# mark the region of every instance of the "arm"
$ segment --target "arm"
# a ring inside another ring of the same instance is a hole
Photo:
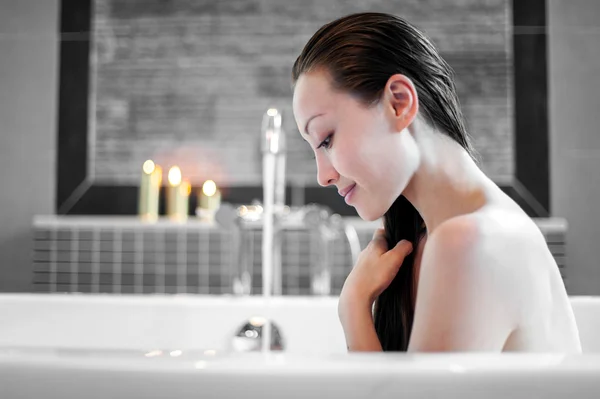
[[[375,330],[372,313],[372,307],[368,301],[357,299],[357,295],[341,295],[338,307],[338,312],[343,328],[347,345],[348,351],[383,351]]]
[[[506,339],[515,326],[514,315],[515,295],[505,295],[515,289],[514,282],[510,269],[501,258],[506,259],[504,255],[510,248],[502,248],[503,237],[486,237],[474,221],[462,219],[449,221],[442,225],[433,233],[428,242],[429,247],[423,256],[412,331],[408,351],[419,352],[463,351],[501,351]]]

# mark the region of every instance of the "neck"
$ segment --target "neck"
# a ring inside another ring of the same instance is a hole
[[[417,170],[403,194],[419,212],[424,220],[429,234],[445,221],[457,216],[470,213],[484,206],[489,200],[488,195],[491,181],[479,168],[465,149],[445,134],[437,132],[422,122],[413,127],[411,133],[414,137],[420,152],[420,161]]]

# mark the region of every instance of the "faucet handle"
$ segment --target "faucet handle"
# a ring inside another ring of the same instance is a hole
[[[247,232],[244,231],[244,221],[238,210],[229,204],[222,204],[215,215],[215,219],[222,228],[228,231],[230,235],[232,252],[230,258],[232,274],[232,290],[235,295],[250,295],[252,288],[252,267],[248,260],[245,252],[248,241]]]
[[[344,235],[348,242],[351,254],[352,264],[356,264],[361,251],[361,247],[358,235],[355,227],[348,223],[346,223],[341,215],[333,213],[325,206],[314,204],[310,204],[305,207],[304,221],[306,225],[319,231],[325,243]]]

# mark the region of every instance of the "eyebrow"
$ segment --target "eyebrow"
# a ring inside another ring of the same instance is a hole
[[[315,116],[310,117],[306,124],[304,131],[306,134],[306,135],[310,136],[310,134],[308,132],[308,128],[311,121],[317,117],[320,116],[325,115],[322,113],[314,115]]]

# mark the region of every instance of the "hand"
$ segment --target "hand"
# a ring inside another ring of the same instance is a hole
[[[372,240],[359,256],[356,264],[347,278],[342,289],[340,297],[340,305],[349,303],[366,305],[371,307],[376,299],[391,283],[400,268],[405,257],[409,255],[413,250],[412,245],[408,240],[401,240],[394,248],[388,251],[387,242],[385,236],[385,229],[379,228],[375,232]]]

